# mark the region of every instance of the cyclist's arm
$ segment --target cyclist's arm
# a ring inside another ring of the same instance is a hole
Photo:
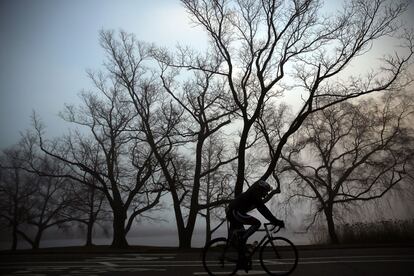
[[[270,211],[260,199],[257,204],[257,210],[268,220],[272,223],[277,224],[281,223],[280,222]]]

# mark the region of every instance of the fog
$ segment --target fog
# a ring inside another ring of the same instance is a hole
[[[309,219],[313,214],[309,203],[297,204],[288,207],[284,206],[280,206],[276,196],[271,202],[267,204],[271,210],[287,223],[286,229],[281,230],[281,234],[291,240],[298,245],[305,245],[323,242],[327,241],[327,231],[323,216],[307,231]],[[410,220],[414,219],[414,200],[410,197],[406,198],[401,194],[390,194],[381,200],[369,203],[357,208],[351,213],[344,216],[341,221],[345,223],[387,221]],[[135,223],[127,238],[131,246],[151,246],[174,247],[178,246],[178,234],[173,219],[174,215],[172,211],[164,210],[152,216],[158,220],[142,221]],[[85,243],[85,232],[77,226],[73,226],[64,230],[52,229],[46,231],[40,245],[41,248],[75,246],[83,246]],[[94,230],[93,243],[97,245],[110,245],[112,240],[111,224],[103,225],[107,231],[97,225]],[[203,247],[205,243],[205,228],[204,220],[200,217],[192,239],[192,247]],[[5,250],[10,248],[9,232],[0,232],[0,250]],[[213,237],[227,236],[227,225],[223,224],[213,235]],[[20,249],[27,249],[32,247],[26,241],[20,240],[18,247]],[[248,240],[250,242],[262,239],[263,233],[256,233]],[[250,213],[258,218],[264,223],[267,221],[256,211]]]
[[[89,0],[62,1],[48,0],[29,1],[19,0],[5,0],[0,2],[0,30],[2,37],[0,48],[0,133],[0,150],[16,143],[25,129],[31,128],[31,113],[36,110],[46,127],[47,137],[56,137],[66,134],[70,126],[57,116],[66,103],[76,105],[79,101],[79,92],[92,90],[92,85],[85,72],[88,69],[102,69],[105,54],[98,42],[100,30],[123,30],[135,34],[138,39],[172,49],[178,44],[189,45],[201,51],[205,49],[208,41],[204,32],[191,21],[179,1],[166,0],[148,1],[143,0],[115,1]],[[277,217],[286,221],[287,229],[282,232],[296,244],[307,244],[326,238],[326,233],[324,217],[320,215],[313,227],[307,230],[315,208],[309,201],[303,200],[286,206],[281,203],[285,200],[283,193],[274,197],[268,205]],[[134,224],[127,237],[129,245],[170,246],[178,246],[177,229],[170,197],[166,195],[163,200],[164,209],[150,213],[150,219],[143,218]],[[402,189],[380,200],[354,207],[352,214],[344,210],[341,216],[340,224],[350,223],[362,221],[405,220],[414,218],[414,203],[411,195],[405,195]],[[47,230],[39,247],[69,246],[83,245],[85,232],[76,225],[63,230],[54,228]],[[381,55],[386,52],[392,52],[396,46],[387,38],[374,45],[370,45],[371,53],[349,66],[340,77],[346,77],[353,73],[368,71],[379,64]],[[110,244],[112,240],[111,223],[106,223],[103,228],[95,225],[93,243],[98,244]],[[205,242],[205,223],[203,218],[199,216],[192,242],[193,247],[202,247]],[[304,96],[299,92],[294,91],[281,100],[289,105],[293,114],[299,108]],[[414,5],[412,2],[403,18],[409,27],[414,26]],[[327,1],[323,13],[329,13],[338,9],[340,1]],[[9,235],[7,231],[1,235],[0,249],[10,248]],[[226,235],[225,223],[212,237]],[[19,240],[19,248],[30,248],[29,244]],[[256,177],[253,173],[246,178]],[[260,238],[260,234],[256,234],[255,239]],[[288,78],[287,85],[293,81]]]

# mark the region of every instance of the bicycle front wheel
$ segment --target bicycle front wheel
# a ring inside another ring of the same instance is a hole
[[[235,246],[227,242],[227,239],[223,237],[214,239],[207,243],[203,250],[202,261],[203,261],[203,265],[208,274],[212,276],[219,275],[234,275],[237,269],[238,252]]]
[[[288,275],[293,272],[297,265],[298,261],[298,255],[297,250],[293,243],[287,239],[282,237],[275,237],[270,239],[261,247],[260,254],[260,261],[263,268],[269,275]]]

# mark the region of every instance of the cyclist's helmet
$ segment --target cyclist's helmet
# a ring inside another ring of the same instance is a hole
[[[267,182],[263,180],[260,180],[253,184],[253,186],[254,188],[264,194],[266,194],[273,189],[271,187]]]

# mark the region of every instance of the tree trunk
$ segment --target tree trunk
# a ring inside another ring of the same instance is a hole
[[[13,224],[13,228],[12,231],[13,231],[12,235],[13,235],[12,239],[12,243],[11,250],[14,251],[17,249],[18,237],[17,229],[17,225],[15,224]]]
[[[201,158],[204,139],[203,133],[201,134],[204,130],[200,130],[200,134],[198,135],[198,140],[196,150],[196,164],[195,168],[191,199],[190,208],[187,221],[186,226],[181,228],[181,235],[179,235],[179,247],[182,248],[187,248],[185,249],[191,248],[191,242],[196,222],[199,210],[199,201],[198,203],[199,197],[201,168],[202,162]],[[182,216],[182,214],[179,215]]]
[[[334,223],[332,208],[329,208],[325,210],[325,214],[328,226],[328,231],[330,239],[330,242],[333,244],[338,244],[339,242],[338,236],[337,236],[335,228],[335,221]]]
[[[111,246],[111,247],[116,248],[126,248],[129,246],[126,237],[125,225],[126,215],[126,211],[122,210],[123,209],[119,210],[114,209],[113,212],[113,217],[114,215],[113,222],[113,240]]]
[[[210,209],[209,206],[206,210],[206,245],[211,239],[211,224],[210,213]]]
[[[192,230],[185,228],[183,230],[182,228],[180,232],[179,230],[179,248],[182,249],[187,249],[191,248]]]
[[[95,200],[95,195],[96,189],[93,187],[89,187],[89,192],[90,196],[89,201],[89,218],[87,222],[87,227],[86,242],[85,246],[93,246],[92,240],[94,223],[95,223],[97,217],[97,213],[95,216],[95,210],[94,206]]]
[[[43,232],[43,229],[39,229],[36,235],[34,240],[33,241],[32,248],[35,249],[39,249],[40,247],[40,243]]]
[[[210,207],[207,207],[206,209],[206,245],[211,239],[211,222],[210,211]],[[210,191],[210,187],[211,181],[210,174],[208,174],[207,177],[206,181],[207,187],[206,192],[207,190],[206,202],[207,206],[210,204],[210,200],[211,196]],[[209,150],[208,161],[208,170],[212,169],[211,168],[211,154]],[[211,149],[211,145],[210,144],[209,149]],[[211,144],[211,139],[210,142]]]
[[[240,139],[238,151],[238,162],[237,175],[234,193],[235,197],[239,196],[243,191],[243,186],[245,178],[245,156],[247,139],[250,127],[249,127],[245,125]]]
[[[87,229],[86,242],[85,246],[93,246],[92,239],[93,229],[94,221],[92,220],[90,220],[87,225]]]
[[[181,227],[178,229],[179,235],[179,248],[183,249],[187,249],[191,248],[191,242],[195,226],[197,216],[198,212],[194,211],[190,211],[186,227]]]

